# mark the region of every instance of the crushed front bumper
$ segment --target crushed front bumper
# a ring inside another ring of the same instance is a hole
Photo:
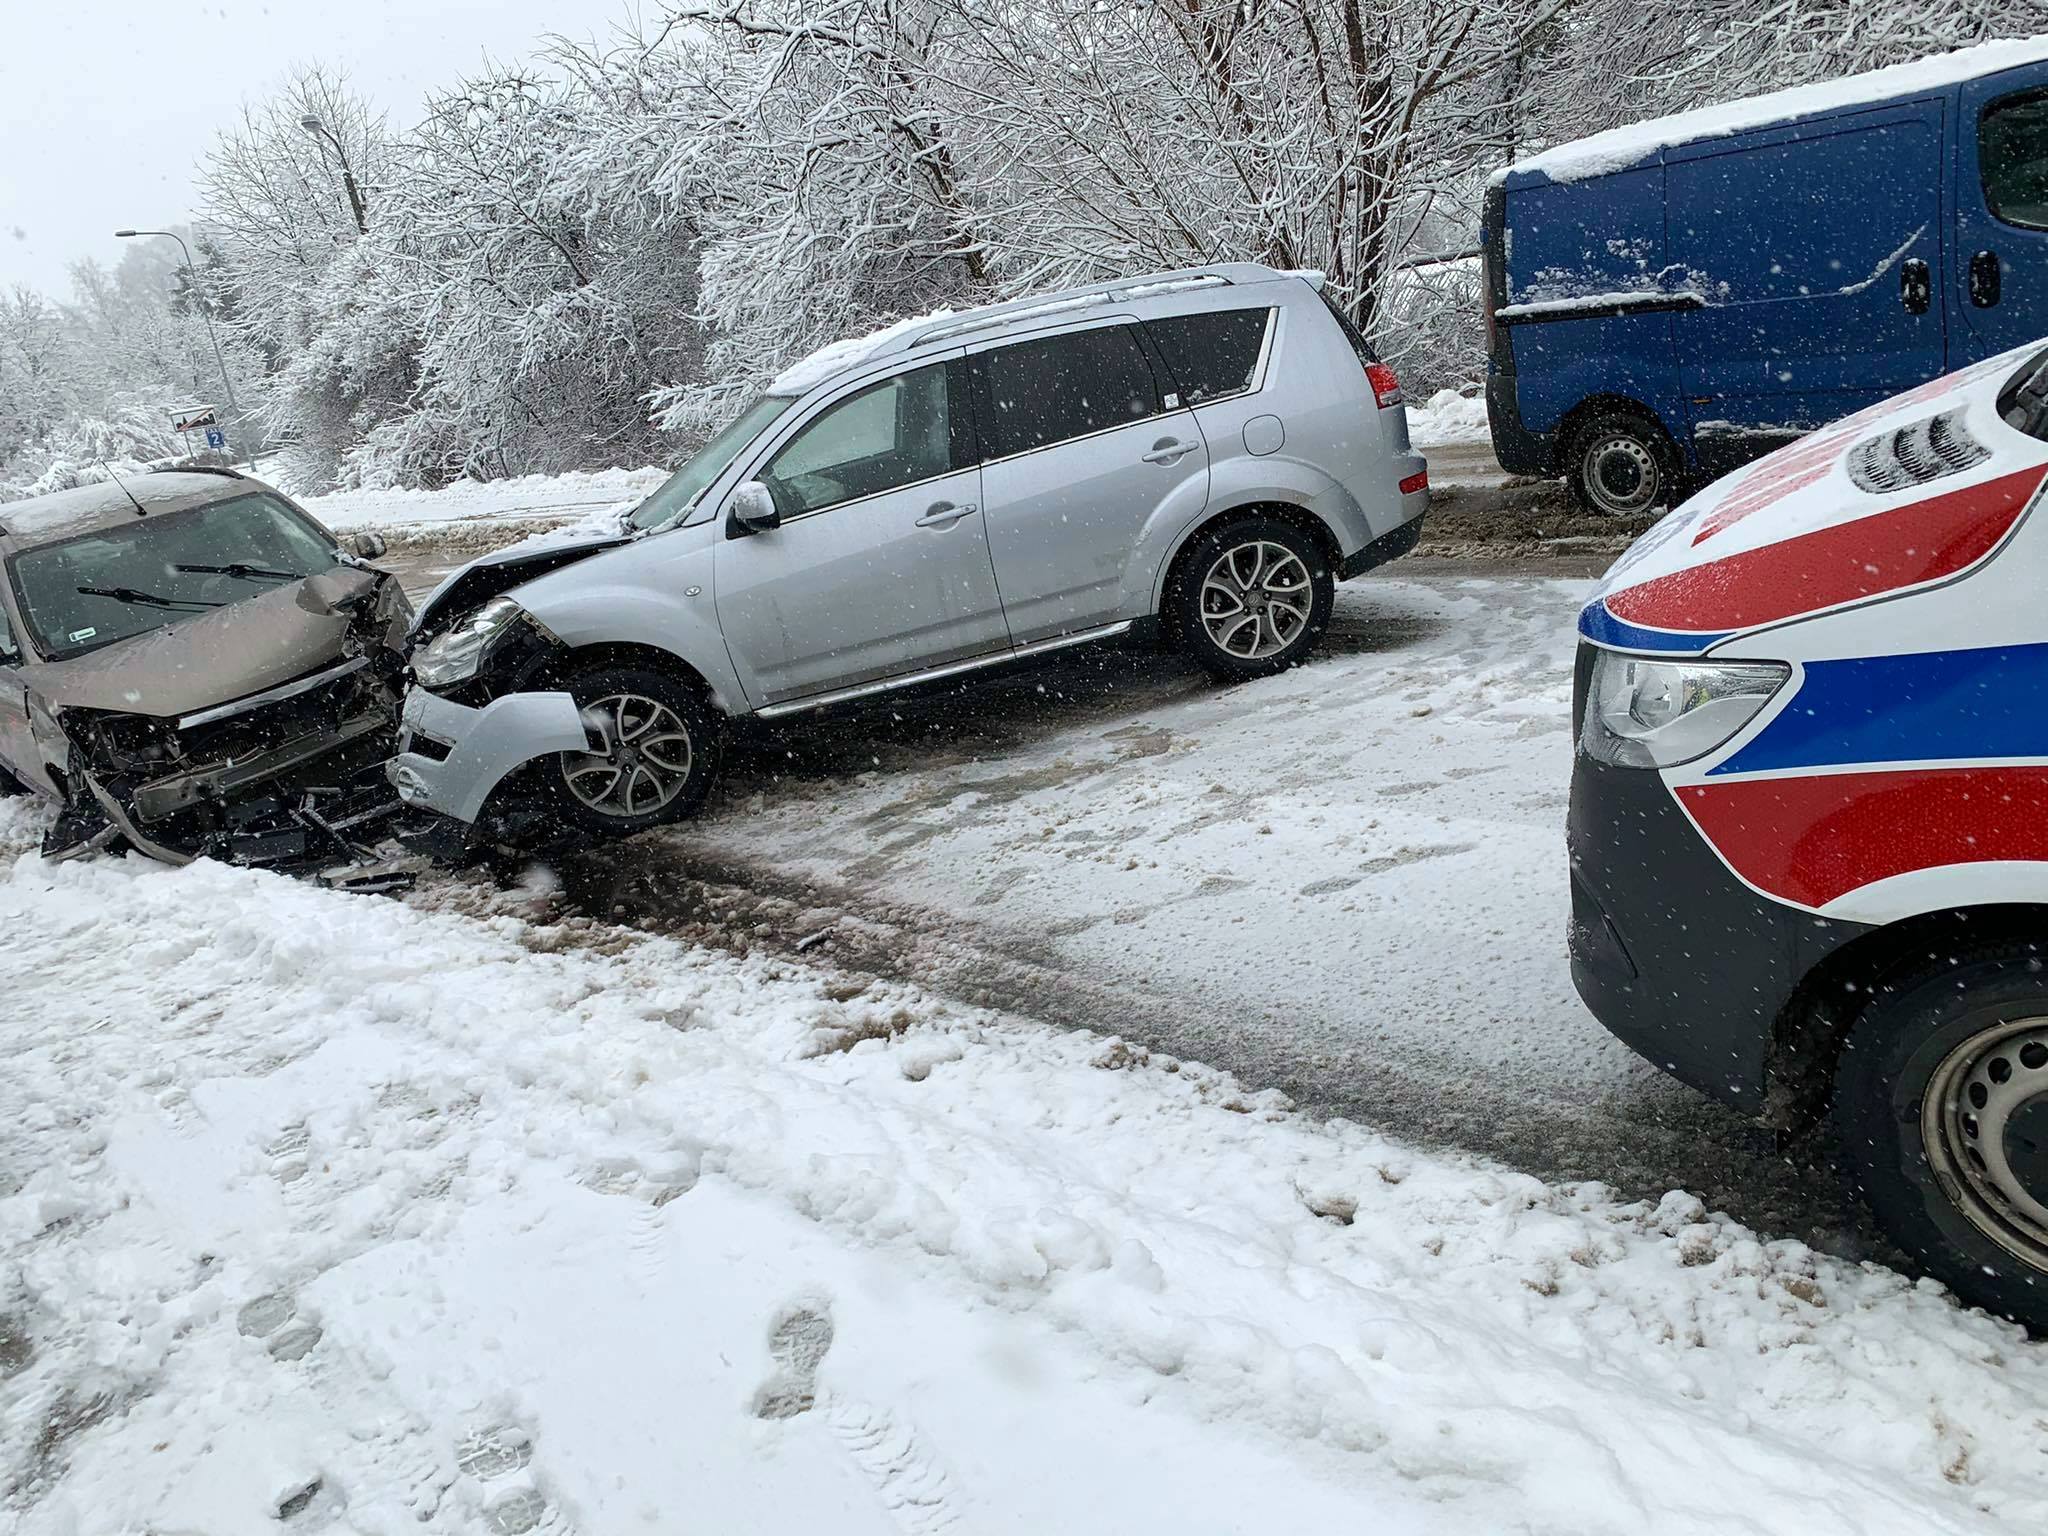
[[[553,753],[592,750],[592,743],[573,698],[567,692],[531,692],[508,694],[478,708],[461,705],[414,686],[407,694],[403,707],[399,750],[385,770],[401,799],[411,806],[432,810],[469,824],[476,822],[492,792],[505,777],[528,762]]]

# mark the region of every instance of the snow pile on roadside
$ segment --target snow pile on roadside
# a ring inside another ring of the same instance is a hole
[[[1490,432],[1486,403],[1483,397],[1470,397],[1448,388],[1437,392],[1421,405],[1410,405],[1407,411],[1410,442],[1419,447],[1455,443],[1488,441]]]
[[[331,529],[342,532],[485,520],[578,519],[639,501],[660,485],[672,472],[658,467],[526,476],[494,481],[464,481],[433,491],[395,489],[342,491],[301,499],[304,506]]]
[[[1338,1530],[1369,1508],[1380,1532],[2037,1531],[2048,1518],[2048,1350],[1899,1277],[1757,1238],[1683,1197],[1622,1205],[1597,1185],[1550,1186],[1473,1159],[1422,1155],[1343,1121],[1318,1127],[1219,1075],[1084,1034],[1060,1034],[770,958],[733,959],[589,924],[548,924],[544,898],[445,882],[403,906],[204,863],[173,872],[135,860],[48,865],[29,852],[32,816],[0,806],[10,1063],[0,1087],[0,1505],[32,1531],[277,1532],[280,1511],[316,1530],[710,1530],[872,1532]]]

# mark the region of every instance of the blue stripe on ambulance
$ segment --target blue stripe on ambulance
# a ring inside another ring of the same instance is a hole
[[[1979,761],[2048,756],[2048,643],[1808,662],[1798,694],[1745,747],[1710,771],[1710,776],[1777,770],[1900,762]]]

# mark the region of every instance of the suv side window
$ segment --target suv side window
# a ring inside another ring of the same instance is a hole
[[[946,366],[940,362],[893,376],[833,404],[796,433],[759,474],[784,517],[798,516],[949,473],[954,467],[952,412],[949,407]]]
[[[0,606],[0,662],[12,662],[20,659],[20,649],[15,639],[11,624],[4,606]]]
[[[1188,405],[1196,405],[1244,392],[1252,387],[1272,315],[1270,307],[1197,313],[1143,322]]]
[[[1984,195],[1989,210],[2003,222],[2029,228],[2048,229],[2048,91],[2037,90],[2001,98],[1984,109],[1979,123],[1979,156]]]
[[[1114,325],[999,348],[983,355],[980,362],[989,410],[985,436],[988,457],[1005,457],[1152,417],[1161,411],[1159,387],[1139,340],[1130,326]]]

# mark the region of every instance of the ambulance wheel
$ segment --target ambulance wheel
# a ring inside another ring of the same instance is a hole
[[[2038,1333],[2048,1333],[2048,962],[2048,951],[2017,944],[1941,963],[1888,986],[1851,1028],[1836,1070],[1832,1109],[1848,1177],[1888,1236],[1966,1302],[2011,1317]]]
[[[1637,516],[1676,502],[1678,474],[1676,458],[1662,429],[1648,417],[1632,411],[1615,410],[1598,413],[1572,433],[1565,456],[1570,489],[1582,505],[1597,514],[1619,517]]]

